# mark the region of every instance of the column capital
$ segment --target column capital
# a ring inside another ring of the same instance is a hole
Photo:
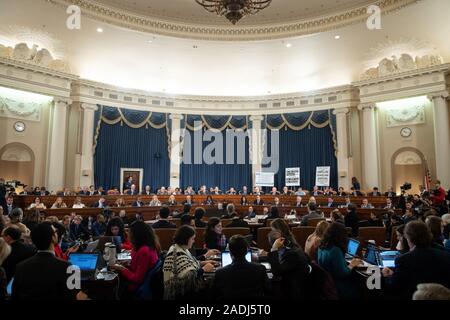
[[[448,99],[450,95],[448,91],[445,91],[447,90],[439,92],[431,93],[426,97],[431,101],[432,101],[439,98],[446,99]]]
[[[84,103],[82,103],[81,106],[82,109],[87,110],[97,111],[98,110],[98,106],[94,104]]]
[[[61,105],[67,107],[72,104],[73,101],[69,98],[55,96],[53,99],[55,105]]]
[[[170,114],[169,117],[172,120],[181,120],[185,117],[181,114]]]
[[[254,115],[250,116],[250,121],[261,121],[265,118],[261,115]]]
[[[333,115],[347,115],[345,114],[349,113],[350,109],[348,108],[340,108],[338,109],[334,109],[333,111]]]
[[[359,104],[357,108],[359,109],[357,110],[371,110],[376,108],[376,104],[375,102],[372,102],[368,103],[363,103]]]

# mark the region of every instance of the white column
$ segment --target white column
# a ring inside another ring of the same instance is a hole
[[[450,187],[450,138],[449,115],[449,108],[446,100],[449,96],[449,92],[445,91],[428,97],[434,102],[434,137],[435,147],[436,169],[436,178],[441,181],[442,186],[446,188]]]
[[[338,174],[338,183],[339,187],[343,186],[345,190],[348,190],[350,186],[349,175],[348,143],[347,115],[349,112],[349,108],[343,108],[341,109],[334,109],[333,113],[336,117],[337,146],[338,146],[337,154]]]
[[[54,100],[51,128],[51,134],[49,150],[49,156],[47,180],[47,187],[50,192],[56,192],[63,189],[65,186],[65,154],[67,133],[67,111],[68,107],[72,102],[68,99],[56,97]]]
[[[363,184],[364,188],[368,190],[379,185],[378,155],[377,134],[375,116],[375,110],[376,106],[375,103],[370,103],[368,104],[363,104],[358,106],[358,110],[362,110],[363,114],[363,126],[362,130],[363,136],[363,171],[364,175]]]
[[[94,185],[93,155],[93,141],[95,124],[94,123],[94,114],[98,107],[92,104],[82,103],[81,106],[83,113],[82,145],[81,166],[80,187]]]
[[[251,133],[249,137],[251,142],[250,147],[250,159],[252,166],[252,170],[253,186],[255,185],[255,176],[256,172],[262,171],[263,144],[263,140],[261,127],[261,123],[264,117],[260,115],[255,115],[250,117],[250,121],[252,122],[252,128],[249,132]],[[250,191],[252,190],[252,186],[248,186]]]
[[[172,120],[171,125],[171,137],[170,160],[170,186],[173,188],[180,187],[180,175],[181,153],[181,121],[183,118],[183,116],[179,114],[171,114],[170,119]]]

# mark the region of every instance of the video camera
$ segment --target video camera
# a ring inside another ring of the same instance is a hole
[[[406,191],[412,189],[412,184],[408,182],[406,182],[399,188],[403,191]]]

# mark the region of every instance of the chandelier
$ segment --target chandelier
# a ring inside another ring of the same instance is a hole
[[[272,0],[194,0],[199,4],[205,8],[208,12],[215,13],[221,16],[225,16],[231,23],[236,24],[239,20],[245,16],[255,14],[269,6]]]

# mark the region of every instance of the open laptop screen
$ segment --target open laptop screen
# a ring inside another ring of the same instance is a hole
[[[378,265],[377,256],[377,252],[378,250],[376,246],[369,244],[367,247],[366,255],[365,260],[370,264],[374,265]]]
[[[98,254],[93,254],[91,253],[85,254],[72,253],[69,257],[69,263],[70,263],[77,266],[83,271],[95,270],[97,267],[98,258]]]
[[[358,241],[354,239],[349,239],[347,249],[347,253],[352,256],[355,256],[357,253],[359,246],[359,241]]]
[[[227,251],[222,253],[222,267],[224,267],[232,263],[232,260],[230,252]],[[246,260],[249,262],[251,262],[251,251],[248,251],[246,255]]]

